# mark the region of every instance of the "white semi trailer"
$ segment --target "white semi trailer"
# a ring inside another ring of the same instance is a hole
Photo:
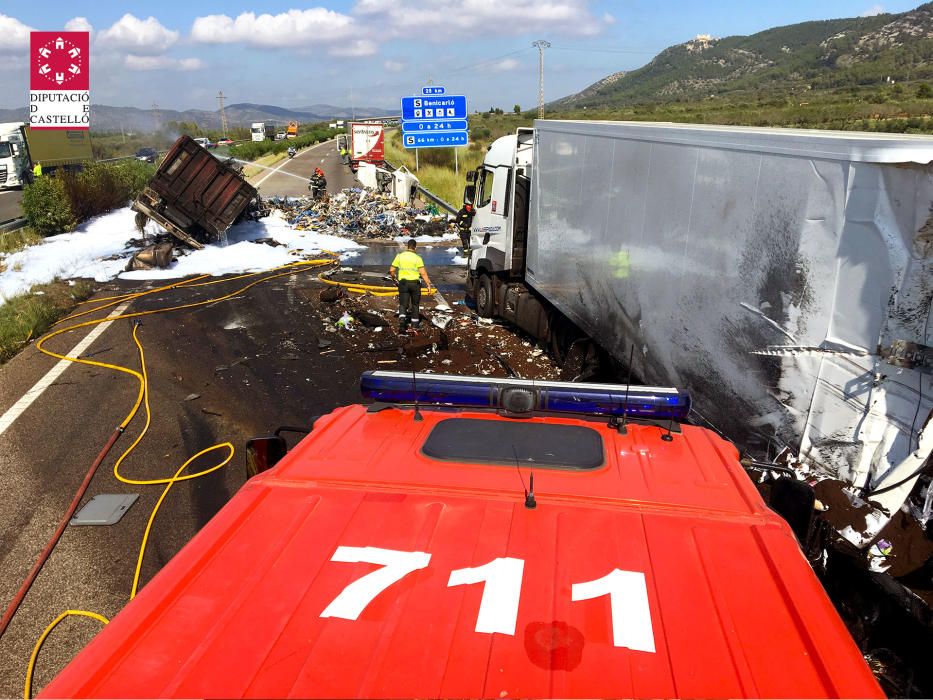
[[[696,421],[713,427],[759,458],[772,458],[784,448],[815,469],[843,480],[882,508],[865,526],[843,534],[862,546],[905,500],[933,447],[933,358],[931,354],[933,275],[933,138],[836,132],[641,123],[538,120],[534,127],[494,141],[481,168],[470,173],[464,198],[474,203],[469,281],[480,315],[502,317],[548,343],[559,357],[578,369],[590,339],[610,356],[646,383],[690,389]]]

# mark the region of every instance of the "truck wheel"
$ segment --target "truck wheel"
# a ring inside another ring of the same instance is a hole
[[[475,291],[477,313],[480,317],[489,318],[493,317],[494,313],[494,301],[491,278],[485,274],[481,274],[477,281]]]

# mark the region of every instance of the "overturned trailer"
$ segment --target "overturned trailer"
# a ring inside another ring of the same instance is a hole
[[[181,136],[168,152],[152,180],[131,206],[137,213],[137,224],[141,230],[147,219],[152,219],[180,240],[193,248],[203,248],[204,244],[222,238],[226,231],[257,197],[257,190],[244,179],[238,169],[219,160],[188,136]]]
[[[715,428],[766,462],[785,449],[818,472],[840,478],[879,510],[843,535],[864,547],[903,503],[933,448],[933,358],[931,354],[933,267],[933,138],[799,130],[638,123],[543,121],[494,142],[466,194],[475,201],[470,279],[481,314],[501,316],[557,344],[568,319],[620,362],[648,383],[689,387],[695,399],[695,420]]]

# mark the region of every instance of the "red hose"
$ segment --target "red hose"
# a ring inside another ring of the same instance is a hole
[[[44,565],[63,534],[90,484],[97,470],[123,431],[123,427],[117,427],[91,466],[65,514],[59,523],[55,532],[43,550],[0,620],[0,639],[3,636],[11,621]]]

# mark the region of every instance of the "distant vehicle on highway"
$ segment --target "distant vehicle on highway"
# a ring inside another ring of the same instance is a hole
[[[286,134],[286,138],[291,139],[296,138],[298,135],[299,122],[295,121],[290,121],[287,127]]]
[[[260,142],[265,140],[275,138],[275,125],[271,123],[259,122],[251,123],[251,140],[255,142]]]
[[[157,156],[157,151],[153,148],[141,148],[136,152],[135,157],[138,160],[147,162],[151,163],[155,163]]]
[[[285,140],[286,136],[285,132],[277,132],[275,135],[275,141]]]
[[[217,144],[211,142],[209,138],[205,137],[199,137],[193,139],[197,144],[205,148],[210,149],[215,148]]]
[[[216,145],[219,146],[228,146],[233,144],[233,140],[229,138],[223,138],[218,140]]]

